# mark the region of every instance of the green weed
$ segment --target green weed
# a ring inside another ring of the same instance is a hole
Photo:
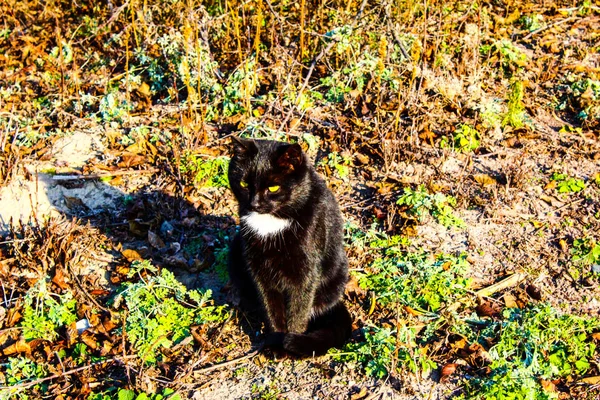
[[[549,180],[557,182],[557,189],[559,193],[576,193],[581,191],[585,189],[586,185],[584,181],[580,179],[569,177],[565,174],[554,172]]]
[[[431,215],[441,224],[446,227],[464,227],[464,221],[453,214],[453,209],[457,203],[454,197],[445,195],[442,193],[429,194],[424,185],[420,185],[415,191],[409,187],[405,188],[403,194],[398,199],[396,203],[399,205],[405,205],[410,207],[408,213],[415,216],[422,223],[426,215]]]
[[[508,110],[503,119],[502,124],[503,127],[510,126],[513,128],[522,128],[527,122],[527,116],[523,102],[524,92],[524,83],[518,79],[514,79],[510,85],[508,99]]]
[[[180,164],[180,171],[185,174],[191,174],[195,183],[200,187],[229,187],[227,172],[228,171],[229,159],[228,157],[219,157],[208,159],[204,158],[200,155],[196,155],[188,152],[182,156]]]
[[[456,257],[448,255],[441,255],[432,260],[427,253],[413,253],[403,254],[393,247],[384,249],[382,255],[374,260],[370,266],[367,273],[360,272],[356,274],[361,288],[369,290],[374,293],[377,303],[386,306],[394,307],[399,304],[427,312],[437,312],[442,305],[455,300],[466,293],[470,280],[464,277],[469,266],[464,253]]]
[[[162,347],[168,348],[190,335],[190,325],[214,322],[221,322],[227,318],[227,312],[223,306],[216,306],[210,305],[211,291],[207,290],[203,292],[187,289],[177,281],[172,273],[163,269],[160,275],[154,276],[136,283],[129,283],[115,299],[114,305],[118,308],[123,299],[128,309],[125,328],[129,341],[140,357],[148,363],[153,363],[162,358],[157,350]]]
[[[350,174],[350,170],[351,160],[348,156],[342,155],[336,152],[331,152],[328,156],[326,161],[323,161],[322,164],[326,164],[335,171],[336,175],[343,180],[347,180]]]
[[[542,379],[548,381],[573,375],[581,376],[589,371],[596,356],[596,346],[591,340],[591,334],[600,328],[600,322],[598,318],[561,315],[549,305],[540,305],[523,309],[507,309],[503,312],[504,320],[492,323],[487,331],[490,337],[482,338],[482,343],[489,342],[494,343],[488,351],[490,362],[486,376],[465,380],[465,391],[461,398],[467,399],[503,399],[528,400],[558,398],[557,393],[545,392],[540,382]]]
[[[29,396],[25,393],[25,389],[17,387],[11,388],[11,386],[14,386],[34,380],[46,377],[48,373],[46,366],[24,357],[14,357],[8,359],[4,376],[6,380],[5,382],[0,382],[9,386],[5,389],[0,389],[0,400],[18,399],[25,400],[29,399]],[[43,383],[32,388],[38,390],[48,385]]]
[[[596,269],[600,263],[600,245],[592,238],[582,238],[578,239],[575,239],[571,251],[573,264],[580,267],[587,267],[592,266],[592,273],[600,273]],[[588,273],[583,274],[588,276]]]
[[[416,373],[420,371],[429,371],[438,367],[436,363],[429,358],[425,351],[417,345],[417,336],[416,329],[412,327],[402,326],[399,332],[394,329],[371,326],[364,329],[364,342],[347,344],[341,352],[331,351],[335,360],[346,362],[357,362],[361,364],[366,374],[378,378],[383,378],[391,373],[404,369]]]
[[[76,301],[70,292],[66,292],[62,295],[58,295],[50,292],[44,279],[39,279],[27,292],[24,298],[23,319],[20,325],[23,329],[23,334],[24,338],[29,340],[39,338],[50,340],[55,340],[58,336],[56,329],[62,326],[68,325],[77,320],[75,312]]]
[[[476,150],[480,144],[480,133],[473,127],[467,124],[461,124],[454,130],[452,143],[448,143],[448,139],[444,136],[440,142],[440,148],[448,148],[450,147],[455,150],[461,152],[468,152]]]

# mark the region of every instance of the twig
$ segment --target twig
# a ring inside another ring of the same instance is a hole
[[[154,173],[159,171],[158,167],[145,170],[124,170],[93,174],[81,175],[54,175],[52,179],[60,181],[68,180],[91,179],[98,179],[107,177],[127,175],[142,174],[149,174]]]
[[[475,294],[479,297],[488,297],[495,293],[503,290],[517,285],[524,280],[528,275],[524,273],[516,273],[512,275],[495,284],[479,290]]]
[[[317,62],[338,42],[336,40],[332,39],[328,46],[321,51],[313,60],[310,65],[309,70],[299,91],[295,101],[290,110],[287,114],[285,118],[282,122],[279,128],[279,131],[282,131],[284,127],[290,118],[294,111],[296,107],[296,105],[300,99],[303,92],[306,88]]]
[[[110,363],[117,361],[122,362],[126,359],[130,359],[137,358],[137,355],[128,355],[124,357],[117,357],[107,360],[100,361],[84,366],[73,369],[62,373],[58,373],[48,377],[37,379],[33,381],[10,386],[0,386],[0,390],[6,390],[20,388],[27,388],[47,381],[74,374],[101,364]]]
[[[262,350],[264,346],[262,344],[258,349],[248,354],[238,358],[222,363],[218,364],[198,370],[193,372],[206,373],[211,371],[236,364],[240,362],[254,357]]]
[[[517,285],[524,280],[528,275],[524,273],[516,273],[499,282],[485,288],[479,290],[474,293],[478,297],[488,297],[495,293],[503,290]],[[456,311],[460,306],[463,300],[459,300],[447,307],[447,311]]]
[[[565,208],[570,206],[575,205],[585,200],[585,198],[580,198],[582,199],[578,199],[565,204],[561,206],[556,208],[548,213],[554,213],[559,211]]]
[[[577,19],[579,17],[570,17],[563,20],[555,22],[555,23],[539,28],[531,32],[527,35],[520,40],[524,41],[528,39],[534,35],[543,31],[557,26],[570,21]]]

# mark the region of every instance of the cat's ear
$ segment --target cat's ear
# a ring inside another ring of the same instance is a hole
[[[257,150],[256,145],[254,141],[250,139],[245,139],[235,136],[231,136],[233,147],[234,154],[241,155],[247,155],[254,154]]]
[[[302,166],[305,161],[302,149],[299,144],[288,144],[290,145],[285,145],[280,148],[280,154],[277,160],[277,164],[280,168],[291,171],[297,170],[298,168]]]

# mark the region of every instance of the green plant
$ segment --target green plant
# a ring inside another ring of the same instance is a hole
[[[252,398],[263,400],[275,400],[279,398],[280,391],[273,382],[270,384],[261,386],[256,384],[253,384],[251,389],[252,393]]]
[[[54,340],[58,335],[56,329],[61,326],[68,325],[77,319],[75,312],[76,301],[68,291],[61,295],[54,294],[49,291],[45,279],[39,279],[27,292],[24,298],[23,317],[22,321],[20,325],[23,329],[23,335],[25,339],[32,339],[41,338],[50,340]]]
[[[46,377],[48,373],[47,368],[44,364],[39,363],[24,357],[13,357],[8,359],[4,376],[6,377],[6,388],[0,389],[0,400],[7,400],[17,398],[24,400],[29,399],[29,396],[27,395],[22,387],[17,387],[11,388],[11,386],[18,386],[19,384],[26,383],[29,381]],[[43,383],[41,384],[35,385],[34,389],[39,389],[48,385]]]
[[[348,179],[350,172],[350,167],[351,161],[350,157],[345,155],[341,155],[337,152],[333,152],[328,155],[327,161],[323,161],[323,163],[334,169],[338,177],[344,180]]]
[[[581,376],[589,371],[596,355],[596,347],[591,338],[591,334],[600,328],[600,319],[592,317],[581,317],[570,315],[562,315],[549,305],[540,305],[523,309],[511,308],[503,311],[504,320],[492,323],[487,332],[493,337],[481,338],[482,343],[494,343],[488,352],[489,359],[488,372],[485,376],[466,380],[463,398],[476,399],[503,399],[528,400],[557,398],[557,394],[544,391],[540,380],[548,381],[574,375]]]
[[[521,128],[526,124],[527,116],[523,102],[524,92],[524,83],[519,79],[513,79],[510,85],[508,97],[508,109],[502,121],[502,127],[510,126],[514,128]]]
[[[586,186],[585,182],[581,179],[573,178],[569,177],[565,174],[554,172],[550,179],[552,181],[557,181],[557,189],[559,193],[574,193],[582,191]]]
[[[201,187],[229,187],[227,172],[228,171],[229,159],[228,157],[219,157],[207,159],[202,157],[201,155],[196,155],[192,153],[186,153],[181,157],[180,168],[181,173],[189,173],[193,175],[193,181]]]
[[[189,335],[191,324],[202,324],[212,322],[222,322],[228,315],[224,306],[216,306],[210,305],[211,290],[202,291],[188,290],[177,280],[172,273],[163,269],[160,274],[138,282],[127,284],[123,291],[115,298],[114,304],[117,309],[123,299],[128,309],[125,327],[127,338],[140,357],[148,363],[153,363],[159,360],[161,356],[157,350],[162,347],[167,348]]]
[[[346,362],[359,362],[364,369],[366,374],[378,378],[383,378],[393,372],[405,369],[414,373],[421,371],[425,372],[437,368],[436,363],[429,358],[424,348],[419,348],[416,341],[417,336],[415,327],[402,326],[399,331],[393,329],[371,326],[363,329],[364,341],[347,344],[342,351],[333,350],[330,352],[335,360]]]
[[[409,187],[405,188],[403,194],[398,199],[396,203],[400,205],[410,206],[408,213],[417,217],[417,219],[422,223],[426,215],[430,214],[441,224],[446,227],[456,226],[463,227],[464,223],[460,218],[455,216],[452,212],[457,200],[454,197],[445,195],[442,193],[429,194],[424,185],[420,185],[415,191]]]
[[[361,288],[370,290],[375,296],[377,303],[385,306],[389,306],[393,309],[397,303],[427,312],[437,312],[442,305],[454,301],[466,293],[470,280],[464,277],[469,265],[465,253],[458,256],[440,255],[432,260],[427,253],[412,253],[404,254],[394,247],[384,249],[382,256],[378,257],[369,265],[368,272],[360,272],[356,273]]]
[[[454,130],[452,144],[448,144],[448,139],[445,137],[441,138],[440,147],[444,148],[451,147],[455,150],[461,152],[467,152],[476,150],[480,144],[480,133],[473,127],[467,124],[461,124]]]
[[[600,264],[600,246],[594,239],[590,238],[583,238],[579,239],[575,239],[571,250],[572,258],[573,262],[579,264],[586,266],[596,264]]]

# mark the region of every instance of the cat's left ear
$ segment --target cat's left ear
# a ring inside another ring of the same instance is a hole
[[[253,140],[243,139],[239,137],[235,136],[231,136],[233,148],[235,154],[244,155],[252,154],[256,152],[256,145]]]
[[[282,168],[287,170],[292,171],[296,170],[303,165],[304,161],[304,157],[301,146],[297,144],[290,144],[282,147],[281,152],[277,160],[277,165]]]

